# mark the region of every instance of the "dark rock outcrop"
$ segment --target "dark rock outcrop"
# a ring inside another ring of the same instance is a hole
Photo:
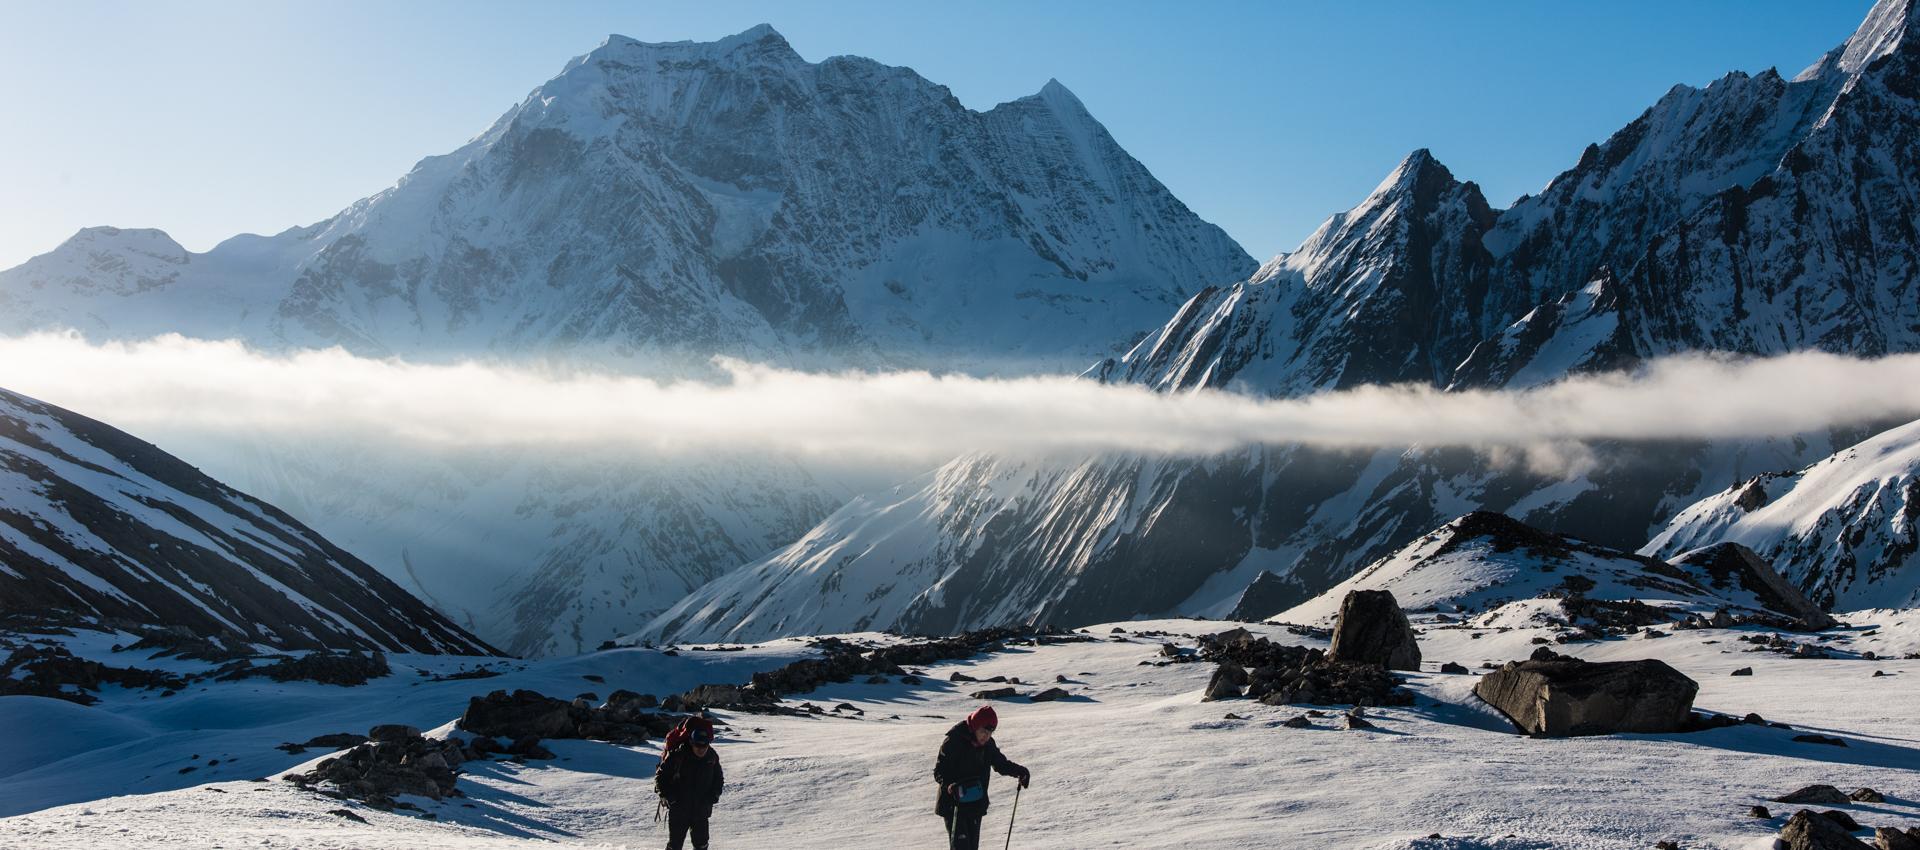
[[[1237,698],[1243,696],[1243,688],[1247,685],[1249,678],[1247,671],[1238,665],[1231,662],[1223,662],[1216,670],[1210,680],[1203,697],[1203,701]]]
[[[1238,621],[1261,621],[1287,608],[1298,601],[1299,589],[1290,585],[1274,572],[1264,570],[1251,581],[1226,619]]]
[[[1780,794],[1771,802],[1797,802],[1814,806],[1844,806],[1854,801],[1847,798],[1847,792],[1840,791],[1831,785],[1810,785],[1789,794]]]
[[[1698,684],[1661,661],[1588,662],[1560,657],[1511,663],[1482,677],[1473,692],[1508,717],[1523,733],[1549,736],[1595,735],[1628,732],[1672,732],[1687,729]]]
[[[1354,590],[1343,599],[1328,656],[1334,662],[1378,664],[1390,669],[1418,671],[1421,657],[1416,637],[1408,620],[1390,591],[1378,590]]]
[[[1198,659],[1223,665],[1231,664],[1247,672],[1245,696],[1273,705],[1292,704],[1412,705],[1414,695],[1399,687],[1400,681],[1381,665],[1331,661],[1320,649],[1278,644],[1264,638],[1222,644],[1209,636],[1201,638]]]
[[[1872,850],[1868,845],[1852,837],[1847,829],[1832,819],[1807,810],[1802,810],[1795,813],[1780,833],[1779,840],[1784,850]]]
[[[1687,553],[1675,562],[1680,565],[1704,569],[1715,589],[1731,586],[1751,592],[1762,607],[1786,615],[1791,619],[1780,626],[1809,632],[1834,628],[1838,623],[1750,548],[1738,543],[1724,542]]]
[[[456,774],[459,763],[476,755],[457,741],[425,738],[409,727],[390,725],[374,728],[371,741],[319,762],[312,771],[285,775],[287,781],[337,797],[360,800],[378,809],[393,809],[396,796],[415,795],[437,800],[457,795]]]

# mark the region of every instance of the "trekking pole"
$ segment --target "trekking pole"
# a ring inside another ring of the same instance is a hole
[[[1016,788],[1016,795],[1010,816],[1008,833],[1007,834],[1006,843],[1002,850],[1010,848],[1011,837],[1013,832],[1014,822],[1017,817],[1017,813],[1021,790],[1025,785],[1018,785]]]

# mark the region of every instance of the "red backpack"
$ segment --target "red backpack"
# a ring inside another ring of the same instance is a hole
[[[714,731],[712,722],[705,717],[690,716],[682,719],[680,723],[668,733],[664,741],[662,756],[663,761],[669,755],[689,741],[692,733],[695,729],[699,729],[712,736]]]

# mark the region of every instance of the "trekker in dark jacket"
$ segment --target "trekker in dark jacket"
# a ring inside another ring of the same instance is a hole
[[[991,706],[983,706],[948,731],[939,752],[933,774],[940,787],[935,812],[945,820],[949,838],[949,850],[977,850],[982,819],[989,805],[987,790],[991,771],[1017,778],[1022,789],[1030,783],[1030,771],[1003,756],[992,738],[997,725],[997,714]]]
[[[724,774],[717,754],[712,748],[714,729],[711,720],[694,716],[687,721],[688,732],[684,743],[672,747],[657,768],[655,778],[656,790],[668,807],[669,840],[666,850],[682,850],[684,840],[691,835],[694,850],[709,850],[709,817],[724,788]]]

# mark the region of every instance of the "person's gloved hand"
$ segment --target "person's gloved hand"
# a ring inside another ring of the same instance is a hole
[[[1024,788],[1029,786],[1031,777],[1031,771],[1023,767],[1018,778],[1019,780],[1019,787]]]
[[[962,791],[961,786],[957,783],[947,785],[945,791],[948,796],[956,800],[960,799]]]

